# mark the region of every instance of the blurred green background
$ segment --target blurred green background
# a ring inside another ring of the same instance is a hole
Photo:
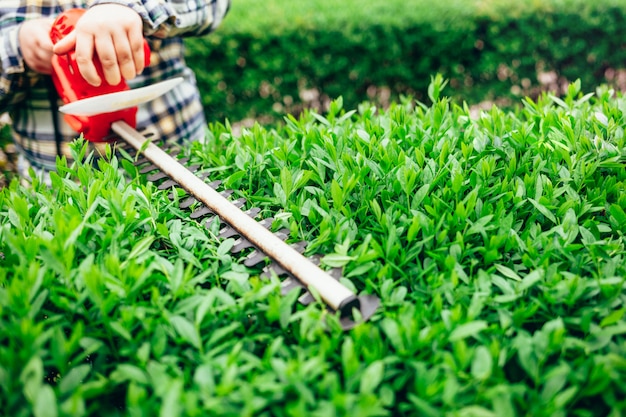
[[[626,60],[626,8],[621,0],[603,0],[592,2],[577,0],[514,1],[506,0],[441,0],[436,2],[420,0],[346,1],[315,0],[306,2],[234,0],[231,11],[218,31],[204,38],[188,39],[188,60],[197,73],[209,119],[218,121],[254,118],[271,122],[280,119],[285,112],[296,113],[306,107],[324,110],[331,99],[342,96],[347,107],[352,109],[365,100],[384,106],[404,94],[426,101],[426,90],[432,75],[439,72],[450,81],[446,94],[458,101],[473,103],[497,103],[502,106],[515,105],[523,96],[536,96],[542,91],[563,92],[569,82],[580,79],[584,90],[593,91],[598,84],[607,83],[622,87],[626,78],[622,69]]]

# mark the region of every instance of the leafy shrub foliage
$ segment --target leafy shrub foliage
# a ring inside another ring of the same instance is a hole
[[[581,79],[584,88],[591,89],[602,83],[624,84],[622,70],[626,61],[626,11],[621,0],[586,1],[582,0],[515,1],[503,0],[451,0],[433,1],[411,0],[364,1],[348,0],[340,2],[321,0],[303,2],[238,0],[234,2],[231,13],[217,32],[204,39],[193,39],[188,42],[188,60],[196,71],[204,96],[204,101],[209,119],[238,121],[246,117],[275,116],[286,111],[296,113],[304,107],[327,109],[328,100],[342,96],[347,107],[354,108],[365,99],[380,104],[407,94],[425,102],[427,88],[431,74],[441,73],[450,80],[455,100],[471,103],[508,99],[517,102],[524,96],[536,97],[540,90],[562,93],[567,81]]]
[[[270,131],[257,125],[235,136],[227,125],[213,124],[208,141],[185,150],[191,158],[277,221],[276,227],[290,227],[292,240],[309,239],[309,253],[321,253],[326,266],[344,266],[346,285],[381,296],[382,307],[372,320],[344,334],[321,304],[296,305],[296,292],[280,297],[278,281],[265,282],[228,252],[233,240],[216,239],[217,223],[209,228],[187,219],[188,213],[143,178],[126,158],[68,166],[61,160],[51,188],[36,182],[28,189],[15,183],[0,192],[0,410],[11,416],[103,415],[360,416],[412,415],[429,416],[623,415],[625,382],[626,178],[626,98],[605,88],[584,96],[575,82],[562,99],[544,95],[509,113],[494,107],[477,115],[439,95],[443,85],[438,77],[429,89],[432,105],[401,102],[382,112],[367,104],[348,112],[337,99],[325,115],[305,111],[301,118],[287,117],[284,126]]]

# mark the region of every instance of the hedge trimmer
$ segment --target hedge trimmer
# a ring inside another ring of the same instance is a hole
[[[217,191],[220,182],[206,183],[205,179],[197,176],[179,160],[172,156],[143,136],[135,129],[137,106],[153,99],[173,88],[182,79],[173,79],[131,90],[124,81],[117,85],[109,85],[104,79],[100,65],[95,62],[103,82],[101,86],[93,87],[84,80],[76,67],[75,52],[53,57],[53,79],[55,86],[65,105],[59,108],[68,123],[89,141],[100,142],[112,139],[117,135],[145,157],[137,162],[144,165],[139,172],[148,173],[158,169],[160,173],[147,176],[149,181],[166,180],[159,185],[160,190],[179,186],[192,195],[180,205],[188,209],[196,200],[205,206],[191,214],[192,219],[207,215],[217,216],[228,225],[220,230],[220,238],[239,237],[239,244],[233,246],[232,252],[238,252],[246,248],[253,248],[244,261],[245,266],[254,267],[270,259],[264,270],[264,275],[288,276],[281,284],[284,294],[295,287],[302,287],[307,291],[298,298],[304,305],[312,302],[314,298],[311,293],[317,293],[330,310],[340,313],[340,323],[346,330],[356,324],[354,312],[362,321],[370,318],[380,304],[378,298],[370,295],[357,296],[334,276],[318,267],[319,257],[309,259],[303,255],[306,242],[290,245],[283,240],[288,236],[282,231],[273,233],[269,230],[273,219],[254,220],[260,210],[256,209],[242,210],[244,200],[231,201],[227,198],[233,191]],[[83,11],[79,9],[73,9],[65,12],[56,19],[51,31],[51,37],[54,44],[71,32]],[[145,43],[146,62],[149,62],[149,46]]]

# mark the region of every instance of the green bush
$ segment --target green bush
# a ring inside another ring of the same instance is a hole
[[[516,103],[524,96],[536,97],[542,89],[561,93],[568,80],[581,79],[584,88],[592,89],[603,82],[618,83],[619,72],[626,64],[626,10],[621,0],[586,1],[582,0],[550,0],[538,2],[512,2],[508,0],[380,1],[375,0],[334,2],[326,0],[299,2],[279,0],[264,1],[238,0],[233,3],[231,12],[217,32],[206,38],[188,40],[188,60],[196,70],[209,119],[239,121],[246,117],[273,119],[287,112],[297,113],[304,107],[327,109],[329,100],[342,96],[346,106],[353,108],[365,100],[385,104],[405,94],[426,101],[426,90],[431,74],[440,73],[450,80],[450,94],[455,100],[473,103],[499,100],[500,105]]]
[[[468,108],[439,97],[443,84],[438,78],[429,88],[432,105],[399,103],[382,112],[364,104],[355,111],[345,111],[340,100],[332,102],[326,115],[307,112],[274,131],[257,126],[234,136],[227,126],[212,125],[208,143],[183,150],[183,154],[249,201],[290,231],[290,240],[309,239],[308,252],[323,254],[325,266],[343,266],[346,285],[380,296],[383,305],[371,320],[345,333],[319,302],[306,307],[295,304],[296,293],[280,297],[278,281],[265,282],[228,251],[234,241],[216,239],[217,222],[209,230],[145,179],[127,159],[100,161],[99,170],[87,164],[60,165],[50,188],[36,182],[28,189],[14,183],[0,193],[0,411],[9,416],[207,415],[242,416],[418,416],[624,416],[626,354],[624,294],[626,275],[626,138],[626,98],[603,88],[597,95],[582,95],[576,82],[562,99],[543,95],[508,113],[495,107],[473,116]]]

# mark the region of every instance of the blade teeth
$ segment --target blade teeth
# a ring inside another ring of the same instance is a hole
[[[239,237],[230,252],[236,254],[248,248],[254,248],[246,257],[243,262],[246,267],[254,267],[269,260],[271,262],[264,266],[259,277],[266,280],[274,274],[279,277],[285,277],[281,283],[281,294],[285,294],[296,288],[303,289],[298,298],[298,302],[307,306],[316,300],[301,281],[295,278],[281,266],[255,247],[249,240]],[[148,181],[153,182],[164,180],[157,188],[161,190],[169,189],[178,185],[175,181],[170,179],[145,157],[141,157],[134,162],[135,166],[140,167],[145,164],[139,171],[142,175],[158,170],[160,171],[146,177]],[[363,320],[368,320],[378,308],[380,301],[378,297],[367,295],[358,297],[359,303],[357,307]],[[196,219],[207,216],[212,216],[205,222],[205,227],[210,228],[217,217],[214,212],[204,205],[190,214],[191,219]],[[240,236],[239,232],[227,224],[219,231],[219,238],[224,239]],[[349,330],[356,325],[351,315],[342,313],[340,324],[344,330]],[[196,164],[186,168],[203,181],[210,177],[210,172],[196,173],[201,166]],[[187,196],[178,206],[183,209],[189,208],[199,201],[193,196]],[[309,242],[301,241],[290,245],[294,250],[303,254]],[[337,280],[341,279],[343,272],[341,268],[333,268],[326,271],[330,276]],[[284,228],[273,233],[279,238],[284,241],[290,236],[290,229]],[[258,221],[264,228],[269,229],[274,222],[274,218],[269,217]],[[244,213],[253,218],[257,217],[262,210],[257,207],[252,207]],[[231,202],[234,206],[241,209],[246,203],[246,198],[239,198]],[[322,256],[314,255],[308,258],[313,264],[320,265]],[[219,179],[208,184],[211,188],[216,189],[223,183]],[[227,198],[234,194],[233,190],[228,189],[220,192],[223,197]],[[179,153],[181,149],[173,149],[170,153],[173,157]],[[181,164],[188,162],[189,157],[178,160]],[[174,199],[176,190],[168,195],[170,199]],[[0,252],[0,258],[4,255]]]
[[[305,306],[310,304],[315,301],[315,300],[311,293],[307,290],[298,298],[298,302],[299,302]]]
[[[363,295],[358,297],[359,305],[359,310],[361,317],[362,321],[368,321],[376,311],[380,304],[380,300],[378,297],[371,295]],[[354,321],[352,317],[344,315],[344,316],[340,318],[340,324],[343,330],[349,330],[355,327],[358,323]]]
[[[214,215],[215,213],[207,207],[203,206],[197,210],[194,211],[190,214],[190,218],[194,219],[198,219],[205,216],[210,215]]]
[[[305,289],[305,291],[298,299],[299,302],[304,305],[308,305],[316,300],[309,291]],[[339,280],[342,276],[342,268],[334,268],[326,271],[330,276],[336,280]],[[309,260],[316,265],[320,266],[321,260],[321,256],[317,254],[310,257],[309,256]],[[302,241],[298,243],[302,245],[302,251],[306,247],[307,243],[306,241]]]
[[[197,219],[209,215],[216,215],[212,210],[205,206],[203,206],[198,209],[192,212],[190,216],[193,219]],[[234,190],[226,190],[222,192],[219,194],[226,198],[232,194]],[[195,200],[191,201],[184,207],[181,205],[182,208],[187,208],[191,206],[197,200],[193,199]],[[240,207],[245,203],[245,199],[243,199],[243,202],[240,202],[241,205],[236,207]]]
[[[173,145],[174,144],[168,143],[162,143],[164,144],[160,145],[161,149],[173,157],[177,156],[180,152],[180,148]],[[145,131],[144,132],[144,137],[148,137],[147,138],[155,136],[155,132]]]
[[[171,179],[168,179],[158,185],[157,189],[160,190],[165,190],[178,185],[179,184],[175,181]],[[169,178],[164,174],[160,172],[156,174],[154,174],[155,180],[161,180],[159,179]],[[189,158],[185,157],[178,160],[179,163],[183,164],[187,162],[188,162]],[[148,178],[150,181],[154,181],[152,180],[151,180]]]
[[[150,162],[145,156],[143,157],[142,157],[133,162],[134,165],[137,166],[143,165]],[[124,149],[132,156],[136,155],[134,154],[136,153],[132,153],[136,150],[134,148],[130,147],[125,147]]]
[[[334,267],[336,268],[332,268],[326,272],[329,274],[329,275],[337,280],[340,280],[343,276],[343,272],[342,268],[340,268]]]
[[[343,269],[338,267],[335,267],[325,271],[325,272],[336,280],[342,279],[343,275]],[[319,266],[321,263],[322,256],[318,254],[316,254],[308,258],[310,261]]]
[[[199,201],[193,196],[188,196],[179,204],[179,208],[186,209],[190,207],[195,203]],[[212,182],[208,184],[211,188],[216,189],[221,183],[222,182],[218,180]],[[201,174],[198,177],[204,180],[205,179],[209,176],[209,172],[205,172]],[[170,195],[170,199],[173,199],[173,195],[171,193]]]
[[[305,250],[308,243],[307,241],[301,241],[291,245],[291,247],[295,249],[297,251],[302,254]]]
[[[258,222],[261,225],[265,228],[268,229],[270,228],[274,220],[274,218],[273,217],[270,217],[263,219]]]
[[[187,209],[188,208],[196,202],[197,202],[197,199],[193,196],[189,196],[181,203],[180,203],[179,207],[183,209]]]
[[[186,205],[180,204],[179,207],[184,209],[187,208],[197,200],[193,196],[189,196],[185,201],[189,200]],[[203,172],[195,175],[202,180],[204,180],[209,177],[210,172]],[[189,171],[195,174],[200,165],[195,165],[188,168]],[[147,179],[150,181],[155,181],[166,177],[164,174],[161,178],[157,178],[153,179],[149,177]],[[170,200],[174,200],[174,194],[170,193],[168,196]],[[185,196],[188,192],[182,187],[181,190],[185,191]]]
[[[156,188],[159,190],[166,190],[174,186],[177,186],[178,184],[176,181],[169,179],[162,183]]]
[[[167,176],[164,172],[160,171],[156,173],[148,176],[147,175],[147,180],[151,182],[154,182],[162,179],[167,178]]]
[[[251,242],[246,239],[240,238],[237,242],[231,249],[231,253],[236,254],[242,251],[243,250],[254,246]]]
[[[204,223],[205,228],[210,229],[212,224],[215,220],[218,217],[216,216],[212,216]]]
[[[139,173],[144,174],[154,171],[160,168],[153,164],[149,164],[151,165],[146,166],[139,170]]]
[[[260,274],[260,278],[263,279],[268,279],[271,277],[272,273],[276,274],[276,276],[280,277],[287,274],[287,271],[279,265],[273,262],[273,263],[263,268],[263,272]],[[299,281],[295,280],[296,281],[299,283]]]
[[[240,236],[240,234],[237,230],[230,226],[231,225],[226,224],[226,226],[221,229],[219,233],[219,237],[225,239],[230,238],[236,236]],[[267,229],[273,220],[272,218],[268,218],[258,222],[258,223]],[[256,213],[248,211],[249,212],[244,212],[251,216]]]
[[[223,239],[227,239],[235,236],[239,236],[239,232],[235,229],[229,226],[226,226],[220,230],[219,237]]]
[[[236,206],[238,208],[240,208],[244,206],[246,202],[246,199],[244,198],[240,198],[232,202],[232,204]]]
[[[253,267],[265,261],[269,257],[257,248],[248,255],[244,261],[244,266]],[[238,232],[229,226],[222,228],[223,232],[220,233],[220,237],[226,238],[238,235]],[[308,243],[305,241],[300,241],[300,242],[290,245],[293,248],[299,253],[303,253]],[[274,219],[270,217],[257,222],[266,228],[270,227]],[[282,229],[283,233],[287,234],[289,229]],[[264,274],[262,278],[268,278],[270,274]],[[281,267],[281,274],[287,273]],[[268,270],[265,272],[269,272],[269,268]]]
[[[251,209],[243,212],[249,215],[251,217],[255,217],[260,211],[261,210],[257,208],[253,208]],[[214,221],[216,216],[212,216],[205,224],[205,228],[209,229]],[[232,190],[228,190],[226,191],[231,191],[232,193]],[[227,225],[227,227],[231,227],[229,226]]]
[[[186,168],[191,172],[194,173],[200,168],[200,165],[198,164],[194,165],[192,165]]]
[[[199,201],[192,196],[190,196],[182,203],[186,204],[183,206],[181,203],[180,207],[183,208],[188,208],[196,202]],[[216,190],[221,184],[223,182],[220,180],[211,181],[208,185],[212,188]],[[205,179],[208,175],[208,172],[205,177]]]
[[[189,198],[185,196],[187,195],[184,189],[176,187],[172,192],[168,193],[168,196],[169,200],[173,200],[180,195],[179,199],[180,198]],[[183,208],[185,207],[180,206],[180,202],[179,204],[179,207]]]
[[[260,213],[261,209],[257,207],[254,207],[247,210],[245,212],[248,216],[253,218],[257,216]]]
[[[289,229],[283,228],[285,229],[281,229],[273,233],[275,236],[284,241],[289,237],[290,231]]]
[[[255,249],[248,255],[244,261],[244,265],[248,267],[254,267],[259,264],[265,261],[268,257],[262,252],[256,249]]]
[[[235,254],[240,252],[248,248],[255,247],[252,243],[246,239],[240,238],[236,244],[231,249],[231,253]],[[229,226],[227,226],[227,230],[223,230],[224,236],[230,237],[240,235],[236,230]],[[254,207],[244,212],[244,213],[253,218],[257,216],[260,212],[260,208]],[[243,201],[241,202],[242,206],[245,202],[245,199],[238,199]],[[221,231],[219,236],[223,237]],[[210,228],[210,224],[206,226]],[[233,190],[226,190],[229,191]]]
[[[272,263],[264,267],[262,273],[260,274],[260,278],[265,279],[269,279],[273,272],[279,277],[290,274],[286,271],[283,267],[273,261]],[[308,243],[307,241],[301,241],[290,246],[300,253],[303,253]],[[290,276],[289,276],[288,280],[296,280],[299,284],[299,281]],[[302,284],[299,285],[303,286]]]
[[[296,279],[290,277],[281,282],[280,290],[282,295],[285,295],[292,290],[296,288],[304,288],[303,284],[299,281]]]

